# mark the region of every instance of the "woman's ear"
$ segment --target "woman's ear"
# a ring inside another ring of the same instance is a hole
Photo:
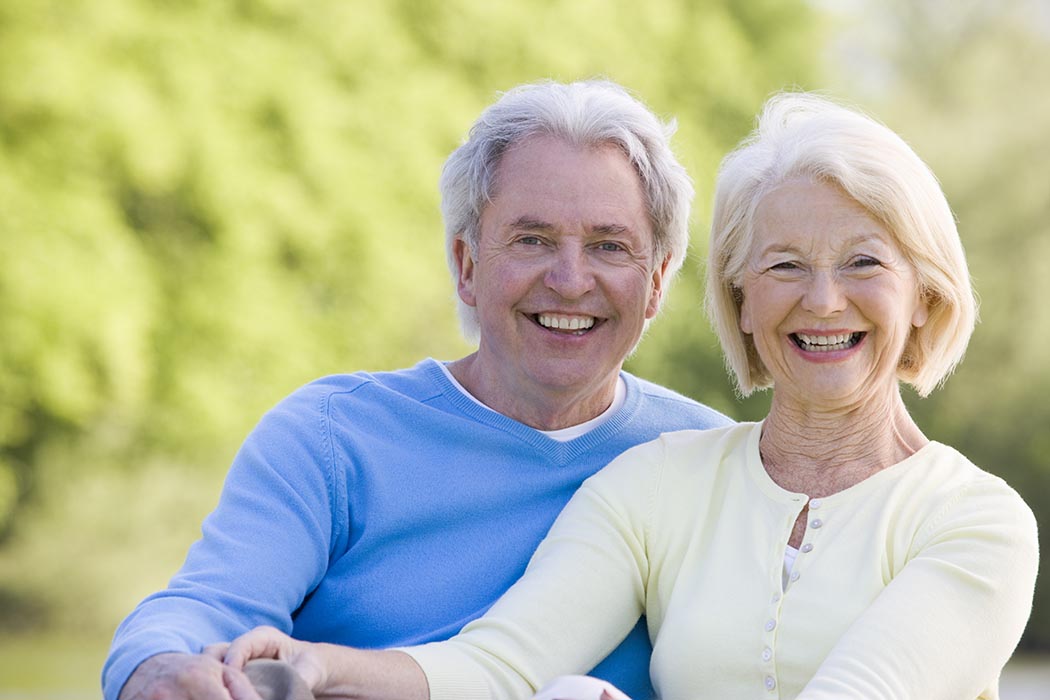
[[[733,287],[733,296],[737,301],[739,305],[739,327],[742,332],[749,335],[753,333],[753,328],[751,316],[748,305],[742,291],[739,287]]]
[[[920,291],[918,300],[912,316],[911,325],[917,328],[922,327],[927,321],[929,317],[929,303],[927,293]]]

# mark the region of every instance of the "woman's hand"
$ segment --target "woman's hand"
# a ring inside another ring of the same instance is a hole
[[[227,644],[216,644],[205,647],[204,654],[220,661],[232,669],[243,669],[253,659],[272,659],[286,662],[298,673],[318,700],[353,698],[364,700],[427,700],[429,696],[427,679],[422,670],[410,656],[399,651],[362,650],[338,645],[306,642],[294,639],[272,627],[258,627]],[[252,691],[236,695],[231,687],[231,696],[238,700],[255,700]]]
[[[318,694],[325,689],[328,673],[315,644],[294,639],[274,628],[265,626],[255,628],[229,643],[210,645],[204,649],[203,654],[241,671],[248,662],[254,659],[273,659],[286,662],[302,677],[311,691]]]
[[[570,675],[556,678],[542,688],[537,694],[533,696],[532,700],[631,700],[614,686],[605,681],[593,677],[576,675]]]

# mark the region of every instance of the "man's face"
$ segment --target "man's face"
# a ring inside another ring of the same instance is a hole
[[[577,148],[553,137],[532,137],[505,153],[497,170],[495,197],[482,212],[479,248],[473,259],[463,241],[457,242],[460,299],[477,308],[481,334],[477,358],[485,384],[498,383],[498,391],[520,400],[593,402],[598,412],[608,405],[623,360],[640,338],[646,320],[657,314],[666,262],[654,260],[654,242],[641,181],[623,153],[613,145]]]

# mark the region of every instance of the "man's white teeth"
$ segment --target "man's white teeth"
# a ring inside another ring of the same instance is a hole
[[[596,320],[592,317],[570,317],[539,314],[538,321],[542,326],[553,329],[562,330],[585,330],[591,328],[594,324]]]
[[[860,333],[852,333],[829,335],[811,335],[799,333],[794,335],[805,350],[820,352],[845,349],[851,347],[859,341]]]

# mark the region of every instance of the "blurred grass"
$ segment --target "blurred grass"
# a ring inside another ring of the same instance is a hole
[[[100,674],[110,640],[108,636],[71,637],[67,635],[43,635],[21,636],[5,636],[0,642],[0,700],[95,700],[101,696]]]

